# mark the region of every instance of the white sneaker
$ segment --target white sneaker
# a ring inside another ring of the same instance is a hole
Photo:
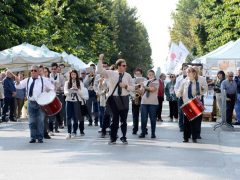
[[[106,132],[110,132],[110,128],[108,128],[107,127]]]
[[[76,137],[76,133],[72,133],[71,137],[72,135],[72,138],[74,138]]]
[[[51,130],[49,133],[50,136],[54,136],[54,134]]]
[[[71,134],[69,132],[66,137],[66,139],[71,139]]]
[[[178,122],[178,119],[176,118],[174,118],[174,122]]]

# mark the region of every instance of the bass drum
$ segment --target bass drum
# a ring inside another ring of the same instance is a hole
[[[202,115],[203,112],[205,108],[204,107],[201,101],[200,101],[197,97],[193,99],[181,106],[181,108],[184,114],[187,118],[190,121],[194,120],[197,117],[201,115]]]
[[[48,92],[44,92],[39,95],[36,101],[37,101],[37,103],[41,106],[42,110],[46,113],[47,116],[53,116],[57,114],[61,111],[62,105],[62,104],[58,97],[57,97],[55,92],[54,91],[50,91]]]

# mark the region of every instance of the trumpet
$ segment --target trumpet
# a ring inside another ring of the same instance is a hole
[[[95,76],[95,74],[94,73],[90,73],[89,76],[89,77],[94,78]]]

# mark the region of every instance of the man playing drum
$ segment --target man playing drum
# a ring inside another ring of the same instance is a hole
[[[204,78],[199,78],[198,73],[198,71],[192,67],[189,67],[187,70],[187,78],[185,78],[181,84],[179,90],[178,88],[177,95],[178,97],[182,97],[184,104],[185,104],[191,101],[191,99],[195,98],[196,96],[200,101],[202,96],[207,90],[207,85],[206,80],[202,79]],[[184,114],[184,141],[182,142],[188,142],[192,134],[192,139],[194,143],[197,143],[198,132],[199,128],[198,126],[199,122],[197,121],[201,121],[202,116],[198,116],[192,120],[190,122]]]
[[[47,78],[43,77],[40,76],[39,71],[39,67],[35,65],[34,64],[31,68],[31,77],[20,81],[18,77],[14,77],[16,78],[16,87],[17,89],[21,89],[26,88],[27,92],[28,104],[29,124],[31,140],[30,139],[29,143],[35,143],[37,139],[39,143],[43,143],[44,131],[44,118],[45,116],[39,104],[36,103],[37,98],[41,93],[51,91],[49,90],[54,90],[54,87],[52,83]]]

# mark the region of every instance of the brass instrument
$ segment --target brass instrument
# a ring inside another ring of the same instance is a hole
[[[89,77],[94,78],[95,76],[95,74],[94,73],[90,73],[89,76]]]

